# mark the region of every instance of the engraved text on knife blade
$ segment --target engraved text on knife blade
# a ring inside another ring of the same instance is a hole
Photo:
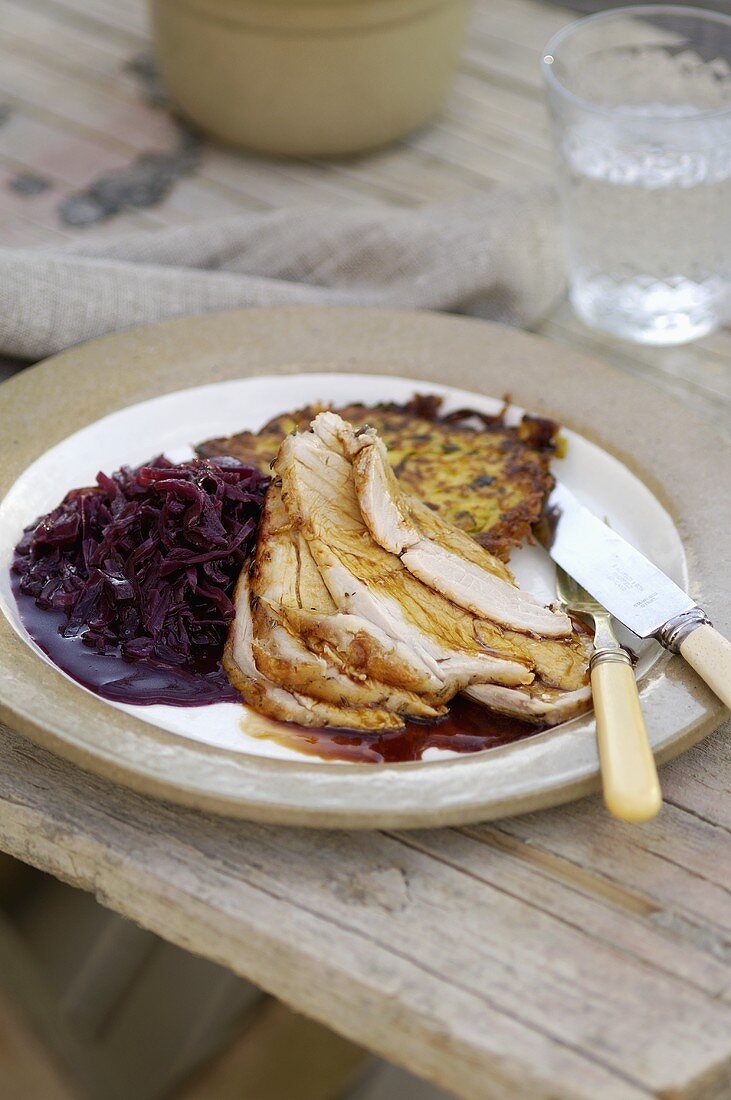
[[[694,602],[688,595],[638,551],[582,506],[560,483],[551,495],[550,504],[554,514],[553,540],[549,549],[552,557],[577,580],[621,622],[641,638],[657,632],[668,619],[693,606]]]

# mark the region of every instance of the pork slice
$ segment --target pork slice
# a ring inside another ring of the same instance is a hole
[[[505,563],[485,549],[468,534],[445,520],[417,497],[402,488],[389,462],[387,449],[375,430],[369,427],[356,429],[340,416],[328,410],[317,415],[311,428],[329,448],[351,459],[353,465],[357,499],[364,519],[376,541],[390,551],[399,554],[426,536],[445,548],[514,584],[515,579]]]
[[[404,716],[426,719],[439,717],[444,709],[437,703],[432,704],[427,698],[403,688],[378,681],[369,676],[359,679],[350,675],[345,664],[332,649],[324,645],[317,649],[309,646],[305,638],[291,628],[289,619],[282,608],[277,608],[262,599],[255,604],[253,612],[254,632],[252,650],[257,669],[270,680],[289,691],[303,694],[338,707],[382,707]]]
[[[445,520],[422,501],[411,494],[404,493],[410,514],[422,537],[428,538],[444,548],[513,585],[517,583],[508,566],[500,559],[483,547],[469,534]]]
[[[224,649],[223,666],[233,686],[239,690],[245,701],[261,713],[276,720],[312,727],[333,727],[374,731],[401,728],[404,723],[399,714],[382,707],[358,707],[336,706],[296,691],[290,691],[267,678],[257,667],[253,654],[254,629],[251,611],[251,597],[248,573],[244,568],[238,580],[234,597],[236,612]]]
[[[444,700],[466,683],[484,680],[513,684],[530,682],[532,674],[523,661],[488,654],[475,633],[476,618],[412,576],[398,557],[377,544],[364,522],[355,489],[352,464],[341,450],[333,450],[314,432],[285,438],[275,462],[275,469],[282,482],[282,496],[289,516],[300,525],[325,583],[340,610],[368,620],[395,641],[405,643],[430,671],[430,689]]]
[[[260,524],[255,558],[250,578],[253,631],[252,651],[257,668],[268,679],[290,691],[301,692],[316,699],[339,706],[384,706],[400,713],[421,718],[434,718],[441,712],[439,707],[400,685],[381,683],[366,674],[353,678],[345,665],[323,646],[315,650],[293,625],[292,618],[286,614],[287,607],[329,619],[335,611],[335,606],[301,533],[294,528],[283,506],[279,485],[272,483],[267,492]]]
[[[377,434],[368,428],[357,431],[335,414],[325,413],[315,418],[313,429],[327,445],[350,457],[353,464],[356,493],[362,514],[377,542],[401,555],[401,560],[408,565],[410,549],[419,549],[425,539],[450,554],[452,567],[456,558],[471,563],[482,573],[486,572],[518,589],[507,566],[480,546],[467,534],[447,522],[416,498],[402,491],[388,461],[387,452]],[[476,628],[479,640],[495,654],[520,659],[535,670],[537,678],[546,686],[566,691],[578,691],[588,683],[588,662],[591,646],[585,634],[573,627],[567,637],[536,637],[483,618]],[[381,529],[374,530],[377,521]]]
[[[282,609],[288,621],[309,647],[317,652],[327,651],[338,665],[352,677],[362,679],[370,676],[384,683],[404,688],[413,692],[428,694],[434,685],[428,667],[403,643],[396,640],[364,618],[351,614],[341,613],[323,615],[308,609],[287,607]]]
[[[588,682],[588,661],[591,654],[591,640],[582,628],[573,623],[570,636],[558,638],[537,637],[502,626],[482,618],[477,628],[478,636],[486,647],[499,653],[519,655],[534,667],[537,678],[549,686],[565,690],[575,690]],[[414,496],[408,496],[409,510],[422,532],[440,545],[514,583],[514,578],[505,564],[478,544],[472,537],[445,521]]]
[[[586,632],[574,628],[569,638],[554,639],[538,638],[502,628],[483,619],[477,627],[478,636],[487,648],[497,653],[519,654],[534,669],[537,680],[549,686],[563,690],[575,690],[588,683],[588,664],[592,649],[591,640]]]
[[[485,549],[469,535],[445,520],[417,497],[403,490],[390,464],[384,443],[373,428],[356,429],[336,413],[328,411],[318,414],[312,423],[312,429],[329,448],[352,460],[357,498],[365,522],[377,542],[392,553],[400,554],[426,537],[470,562],[515,585],[515,579],[505,563]]]
[[[383,443],[371,428],[357,431],[335,414],[323,413],[314,420],[314,430],[327,445],[351,457],[359,506],[366,522],[379,543],[393,552],[401,554],[402,561],[408,562],[403,550],[419,546],[424,537],[441,549],[515,586],[514,578],[505,564],[478,544],[467,534],[444,520],[417,498],[402,491],[392,470]],[[574,628],[569,636],[558,638],[537,637],[482,619],[477,628],[478,637],[487,648],[498,654],[521,659],[534,668],[538,678],[548,686],[566,690],[577,690],[587,684],[590,647],[586,637]],[[380,530],[376,532],[368,517],[379,516]]]
[[[389,462],[385,445],[374,430],[368,427],[356,430],[352,425],[330,410],[317,415],[312,422],[312,430],[328,449],[350,460],[352,464],[357,503],[362,517],[375,541],[384,549],[396,555],[401,555],[405,549],[417,544],[422,537],[417,525],[410,513],[404,496]]]
[[[367,429],[357,435],[350,426],[343,423],[341,438],[349,439],[349,452],[352,461],[356,494],[363,518],[372,536],[379,545],[394,554],[400,555],[422,542],[422,535],[408,507],[407,502],[389,462],[384,444],[372,429]]]
[[[408,570],[425,584],[474,614],[517,631],[543,637],[561,637],[570,635],[571,623],[567,616],[544,607],[531,595],[458,556],[429,539],[424,539],[401,554],[401,559]]]
[[[518,688],[508,688],[501,685],[487,684],[472,685],[465,690],[466,696],[493,710],[534,724],[555,726],[590,710],[592,703],[591,687],[587,684],[572,691],[558,690],[536,680],[534,684]]]
[[[349,455],[353,465],[356,498],[364,521],[377,544],[399,557],[409,572],[429,587],[464,609],[514,630],[546,637],[568,636],[571,632],[571,620],[566,615],[543,606],[535,597],[519,588],[512,580],[505,577],[505,568],[494,559],[493,568],[487,568],[492,556],[487,553],[466,556],[446,540],[426,536],[421,530],[390,466],[384,445],[372,428],[357,432],[333,413],[323,413],[314,419],[313,429],[325,444],[334,439],[341,455]],[[441,530],[448,526],[442,521]]]
[[[433,673],[432,690],[441,699],[449,698],[464,684],[483,681],[516,684],[531,682],[533,675],[526,663],[517,658],[492,654],[476,641],[474,622],[461,609],[450,604],[408,574],[382,577],[380,584],[377,578],[363,581],[354,575],[352,559],[344,564],[333,549],[321,541],[313,540],[311,545],[324,579],[336,601],[344,611],[367,618],[393,638],[401,640],[415,652]]]

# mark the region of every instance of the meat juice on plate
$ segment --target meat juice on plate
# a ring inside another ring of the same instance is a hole
[[[564,133],[562,143],[563,192],[569,265],[572,273],[571,299],[579,315],[590,323],[650,345],[678,343],[701,336],[728,316],[731,281],[731,118],[708,118],[699,141],[674,145],[665,134],[657,135],[657,119],[663,108],[656,106],[645,109],[652,117],[642,129],[643,112],[637,107],[637,130],[630,141],[619,139],[611,121],[600,117],[582,119]],[[665,107],[664,114],[670,121],[682,108]]]

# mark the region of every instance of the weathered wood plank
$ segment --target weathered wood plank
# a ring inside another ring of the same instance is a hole
[[[377,837],[293,832],[223,821],[148,801],[87,776],[83,803],[78,799],[79,772],[7,732],[0,746],[0,846],[94,893],[102,902],[182,945],[228,965],[298,1009],[375,1050],[466,1097],[483,1097],[486,1079],[499,1100],[518,1097],[581,1096],[575,1085],[580,1080],[596,1099],[637,1100],[649,1090],[577,1051],[563,1036],[557,1039],[496,1004],[490,982],[478,982],[463,963],[450,957],[447,974],[430,958],[432,943],[423,943],[407,912],[429,875],[408,880],[412,862],[380,855]],[[439,935],[450,914],[434,908],[429,924]],[[371,927],[374,921],[389,927],[383,943]],[[323,853],[336,852],[323,873]],[[476,942],[474,935],[463,940],[462,952]],[[490,959],[479,951],[480,972]]]
[[[133,49],[128,41],[111,36],[99,26],[69,21],[68,14],[61,14],[56,5],[46,8],[27,3],[23,0],[1,0],[0,5],[0,23],[5,43],[39,58],[53,59],[55,64],[70,72],[92,74],[109,82],[124,75],[124,66]]]
[[[19,56],[0,42],[0,95],[34,108],[43,118],[60,123],[71,122],[81,131],[92,135],[110,149],[137,151],[173,147],[179,138],[176,124],[167,112],[152,109],[138,98],[133,89],[121,83],[113,93],[97,81],[84,79],[83,73],[72,75],[42,62],[27,54]]]
[[[120,4],[115,0],[29,0],[37,7],[44,7],[58,11],[59,15],[70,16],[85,22],[96,23],[104,28],[106,32],[114,32],[132,37],[146,37],[148,30],[146,4],[141,0],[125,0],[125,4]]]
[[[731,846],[727,824],[728,807],[720,797],[713,818],[708,804],[706,817],[685,810],[681,804],[665,806],[659,818],[636,829],[618,824],[606,815],[594,812],[590,803],[586,801],[540,815],[539,821],[532,815],[503,822],[499,826],[501,831],[580,866],[590,865],[596,874],[641,894],[660,910],[668,909],[693,926],[705,929],[719,956],[729,958],[727,939],[731,926]],[[715,757],[714,742],[729,736],[727,725],[683,760],[684,769],[693,774],[697,761],[709,753]]]
[[[610,892],[605,880],[586,865],[577,865],[510,836],[498,827],[466,827],[456,831],[438,831],[399,834],[400,843],[423,851],[449,866],[459,869],[540,911],[548,914],[600,943],[608,944],[630,957],[700,988],[712,996],[731,1000],[731,952],[724,960],[698,948],[693,936],[684,937],[679,930],[667,931],[658,919],[664,912],[662,907],[642,894],[618,884]],[[596,798],[593,812],[602,813]],[[464,844],[465,836],[476,843]]]
[[[34,114],[20,105],[13,108],[9,116],[0,128],[0,154],[20,167],[31,169],[69,187],[80,187],[96,174],[124,166],[128,159],[124,151],[103,146],[83,134],[60,131],[58,125]]]
[[[574,1096],[578,1079],[586,1095],[629,1098],[668,1088],[693,1087],[713,1065],[712,1087],[718,1090],[731,1063],[731,1009],[719,1000],[722,982],[709,963],[692,979],[664,969],[608,941],[596,928],[592,934],[506,891],[506,874],[534,875],[531,867],[508,868],[508,858],[454,832],[445,842],[457,846],[459,859],[483,858],[485,870],[457,866],[390,837],[300,832],[222,821],[150,802],[88,777],[83,805],[76,796],[79,780],[75,770],[8,733],[0,750],[1,846],[81,885],[92,886],[101,900],[173,940],[225,963],[304,1011],[433,1079],[465,1096],[484,1096],[483,1083],[496,1072],[495,1096],[518,1096],[529,1087],[514,1061],[534,1064],[536,1076],[525,1094]],[[554,898],[563,884],[551,883]],[[586,854],[595,853],[591,834]],[[658,932],[652,950],[661,950]]]
[[[0,185],[0,216],[7,228],[2,235],[3,244],[9,246],[36,245],[70,239],[80,232],[97,237],[109,232],[116,234],[167,224],[168,219],[162,220],[156,211],[128,211],[121,213],[110,223],[84,227],[80,229],[62,224],[57,210],[63,199],[81,188],[101,170],[116,170],[127,162],[125,156],[113,150],[103,149],[82,135],[74,134],[59,135],[58,130],[43,120],[28,114],[18,106],[0,128],[0,165],[4,178],[4,186]],[[38,176],[51,184],[48,190],[34,197],[19,196],[9,188],[10,179],[23,172]]]
[[[575,16],[559,4],[541,2],[541,0],[513,0],[500,4],[491,3],[490,0],[478,0],[474,10],[473,21],[474,34],[492,31],[501,34],[512,41],[529,43],[534,48],[540,49],[547,37],[557,31]]]
[[[666,801],[708,822],[731,830],[731,737],[720,732],[705,743],[702,752],[695,752],[691,768],[686,760],[681,757],[667,765],[663,770],[663,788]]]

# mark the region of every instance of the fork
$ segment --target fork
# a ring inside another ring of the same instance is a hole
[[[630,655],[619,643],[614,632],[609,612],[567,573],[557,565],[557,597],[565,609],[591,621],[594,628],[594,651],[589,663],[596,724],[597,740],[601,769],[604,801],[609,811],[620,820],[631,822],[647,821],[657,814],[662,803],[660,784],[640,705],[638,691]]]

